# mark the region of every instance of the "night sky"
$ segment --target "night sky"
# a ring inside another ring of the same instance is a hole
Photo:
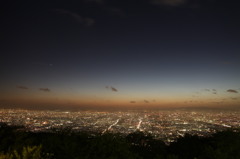
[[[12,107],[41,108],[107,108],[160,108],[185,107],[233,107],[240,108],[240,2],[228,0],[90,0],[68,1],[31,1],[9,1],[1,2],[0,9],[1,27],[0,38],[1,42],[0,49],[1,55],[0,62],[0,108]]]

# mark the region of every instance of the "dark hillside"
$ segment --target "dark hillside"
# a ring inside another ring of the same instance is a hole
[[[5,124],[1,124],[0,129],[0,153],[1,151],[0,159],[83,159],[128,159],[150,159],[204,159],[240,159],[240,132],[235,130],[230,130],[214,134],[210,137],[203,137],[187,135],[178,139],[169,145],[166,145],[163,141],[155,139],[150,135],[146,135],[141,132],[137,132],[124,136],[117,134],[112,134],[108,133],[103,135],[98,134],[94,135],[90,135],[82,132],[73,132],[70,130],[65,130],[49,132],[44,132],[34,133],[25,131],[23,127],[14,126],[10,127]]]

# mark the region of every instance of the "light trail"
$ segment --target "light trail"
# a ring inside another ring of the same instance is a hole
[[[142,120],[143,119],[139,119],[139,122],[137,126],[137,130],[139,130],[141,126]]]
[[[120,119],[117,119],[117,121],[111,125],[101,133],[103,134],[108,131],[113,127],[111,126],[114,126],[118,123]]]

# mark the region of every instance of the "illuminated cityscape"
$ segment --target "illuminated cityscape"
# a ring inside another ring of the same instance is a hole
[[[0,159],[240,159],[240,34],[240,1],[214,0],[100,0],[56,1],[34,1],[4,0],[0,6],[1,13],[0,64]]]
[[[108,132],[113,133],[119,133],[125,135],[137,131],[141,131],[146,134],[150,134],[156,138],[164,140],[166,142],[171,142],[178,137],[182,136],[186,133],[194,135],[207,136],[218,131],[226,130],[228,128],[240,128],[240,111],[224,111],[224,113],[220,111],[190,111],[186,110],[156,111],[126,111],[122,112],[86,111],[71,112],[55,111],[37,111],[31,110],[9,109],[0,109],[0,121],[8,124],[9,125],[23,125],[28,130],[35,132],[56,130],[66,128],[70,128],[75,131],[79,131],[93,133],[101,133],[103,134]]]

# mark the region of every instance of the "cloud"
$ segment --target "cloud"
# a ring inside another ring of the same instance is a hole
[[[217,94],[217,90],[215,89],[203,89],[203,91],[211,93],[216,95]]]
[[[148,100],[144,100],[145,103],[149,103],[149,101]]]
[[[239,98],[230,98],[233,100],[237,100]]]
[[[116,92],[119,91],[115,88],[111,86],[112,87],[110,87],[112,91]]]
[[[135,104],[137,102],[135,101],[130,101],[130,103]]]
[[[77,22],[86,26],[91,26],[95,24],[95,20],[91,18],[87,17],[84,17],[76,13],[72,12],[68,10],[62,9],[54,9],[55,12],[61,14],[66,15],[70,17],[76,21]]]
[[[109,90],[109,89],[114,92],[118,92],[118,91],[115,87],[111,86],[105,86],[105,88]]]
[[[50,89],[48,88],[39,88],[40,91],[46,92],[50,92]]]
[[[216,95],[217,94],[217,90],[216,89],[212,89],[212,93]]]
[[[177,6],[182,5],[188,2],[187,0],[152,0],[151,3],[155,5],[160,5],[173,6]]]
[[[16,88],[25,90],[30,89],[28,87],[24,86],[16,86]]]
[[[227,92],[232,93],[238,93],[238,91],[233,89],[228,89]]]

